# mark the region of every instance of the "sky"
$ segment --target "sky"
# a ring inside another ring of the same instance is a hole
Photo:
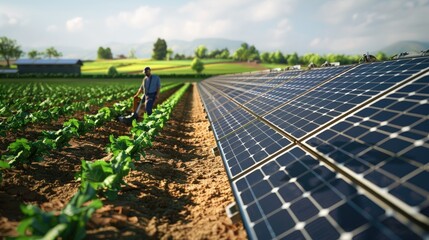
[[[358,54],[374,49],[380,49],[396,42],[409,40],[429,42],[429,0],[246,0],[134,0],[76,0],[72,1],[30,0],[0,0],[0,35],[14,39],[24,48],[40,48],[52,46],[59,48],[64,46],[96,49],[100,46],[106,46],[110,43],[127,43],[131,44],[155,42],[158,37],[168,40],[184,40],[189,41],[202,38],[222,38],[243,41],[256,47],[260,52],[280,50],[284,53],[297,52],[301,54],[313,52],[322,54],[331,53]]]

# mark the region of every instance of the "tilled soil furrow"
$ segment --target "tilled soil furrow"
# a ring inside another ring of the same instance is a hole
[[[208,122],[205,116],[195,84],[182,98],[175,108],[171,118],[160,134],[155,140],[152,148],[148,149],[146,158],[136,163],[136,167],[126,179],[130,187],[123,191],[118,201],[107,202],[101,211],[97,211],[91,222],[92,229],[88,231],[88,239],[99,238],[117,238],[140,239],[141,237],[159,239],[246,239],[246,234],[241,223],[234,223],[226,216],[225,208],[233,199],[229,183],[220,157],[211,156],[210,149],[216,144],[212,132],[207,131]],[[111,220],[112,215],[119,215],[122,221]]]

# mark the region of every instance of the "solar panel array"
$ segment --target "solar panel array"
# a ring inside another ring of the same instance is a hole
[[[365,64],[293,71],[239,74],[213,77],[198,84],[199,91],[215,136],[248,236],[252,239],[429,239],[429,57],[418,57]]]

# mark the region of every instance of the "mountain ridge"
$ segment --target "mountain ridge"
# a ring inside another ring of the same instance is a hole
[[[379,50],[382,52],[386,53],[388,56],[393,55],[404,52],[415,52],[419,53],[421,51],[425,51],[429,49],[429,42],[415,41],[410,40],[408,41],[400,41],[387,46]]]

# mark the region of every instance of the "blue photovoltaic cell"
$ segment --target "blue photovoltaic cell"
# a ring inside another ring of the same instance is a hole
[[[279,72],[281,73],[276,73],[276,76],[273,76],[270,80],[266,82],[267,85],[273,87],[288,81],[296,77],[305,72],[306,71],[300,70],[289,70],[291,71]]]
[[[336,173],[329,169],[299,147],[294,147],[283,154],[267,162],[253,171],[233,182],[233,188],[242,213],[244,224],[248,227],[249,238],[254,239],[301,239],[337,239],[343,236],[350,239],[356,236],[374,240],[378,236],[385,236],[390,239],[421,239],[418,235],[396,219],[392,217],[380,206],[363,194],[359,193],[354,185],[336,177]]]
[[[415,60],[406,59],[388,62],[378,62],[364,65],[360,65],[341,76],[324,84],[308,93],[290,102],[284,106],[263,117],[270,122],[296,138],[300,138],[328,122],[343,113],[350,110],[387,89],[418,72],[429,67],[429,62],[428,58],[421,58],[417,68]]]
[[[266,92],[271,90],[272,88],[271,86],[265,85],[266,86],[256,87],[251,89],[242,94],[235,97],[234,100],[235,100],[241,104],[248,102],[260,97],[262,94]]]
[[[213,77],[197,84],[215,135],[249,239],[426,239],[429,233],[415,222],[429,223],[429,139],[429,57],[418,57],[350,66],[314,69],[305,71],[293,71],[253,74],[239,74]],[[297,146],[275,129],[271,128],[271,123],[296,139]],[[328,161],[345,171],[347,175],[335,171],[325,165]],[[314,150],[321,159],[316,159],[312,154]],[[348,111],[352,113],[344,116]]]
[[[308,140],[307,143],[319,152],[328,156],[337,162],[352,170],[379,187],[410,206],[417,208],[419,212],[429,218],[428,212],[423,210],[429,207],[429,88],[429,75],[426,75],[399,89],[355,113]]]
[[[201,84],[199,85],[200,89],[200,94],[202,95],[202,99],[205,104],[206,109],[207,111],[211,111],[212,109],[217,107],[220,105],[224,104],[225,102],[229,102],[229,100],[227,98],[220,94],[216,91],[210,88],[205,84]]]
[[[211,84],[212,87],[217,89],[224,94],[229,97],[234,97],[239,95],[245,92],[246,92],[247,89],[242,87],[241,85],[234,86],[226,85],[226,87],[220,88],[219,89],[219,85],[215,84]]]
[[[235,103],[231,101],[227,98],[213,90],[205,88],[200,85],[201,92],[202,92],[204,97],[203,100],[205,102],[205,106],[207,110],[207,113],[209,117],[212,122],[216,121],[225,117],[226,113],[230,114],[235,110],[239,108],[239,106]],[[204,94],[209,93],[208,96]]]
[[[221,139],[222,138],[228,134],[243,126],[256,118],[244,110],[240,108],[234,111],[225,113],[224,114],[222,118],[218,118],[216,121],[212,122],[212,125],[214,133],[217,139]]]
[[[302,74],[294,76],[294,78],[288,81],[279,82],[280,84],[274,89],[258,96],[254,96],[253,100],[245,104],[246,108],[247,107],[257,114],[260,115],[267,113],[290,100],[295,97],[314,87],[324,81],[350,68],[350,66],[345,66],[343,67],[339,67],[319,69],[305,72],[299,72]]]
[[[208,109],[209,107],[210,111],[224,104],[232,102],[230,100],[225,97],[221,95],[213,94],[213,98],[209,99],[212,101],[206,103]]]
[[[233,177],[243,171],[290,144],[290,141],[265,124],[259,121],[254,121],[219,140],[219,144],[223,159],[229,176]]]
[[[226,112],[227,113],[230,113],[239,108],[239,107],[236,103],[229,101],[221,105],[216,106],[218,107],[213,107],[212,110],[207,113],[210,117],[211,121],[216,121],[221,118],[225,117]]]
[[[234,111],[230,112],[224,114],[222,118],[218,118],[217,120],[212,122],[213,131],[215,135],[216,139],[220,139],[239,128],[252,121],[256,118],[255,117],[251,115],[251,114],[240,108],[239,108]]]

